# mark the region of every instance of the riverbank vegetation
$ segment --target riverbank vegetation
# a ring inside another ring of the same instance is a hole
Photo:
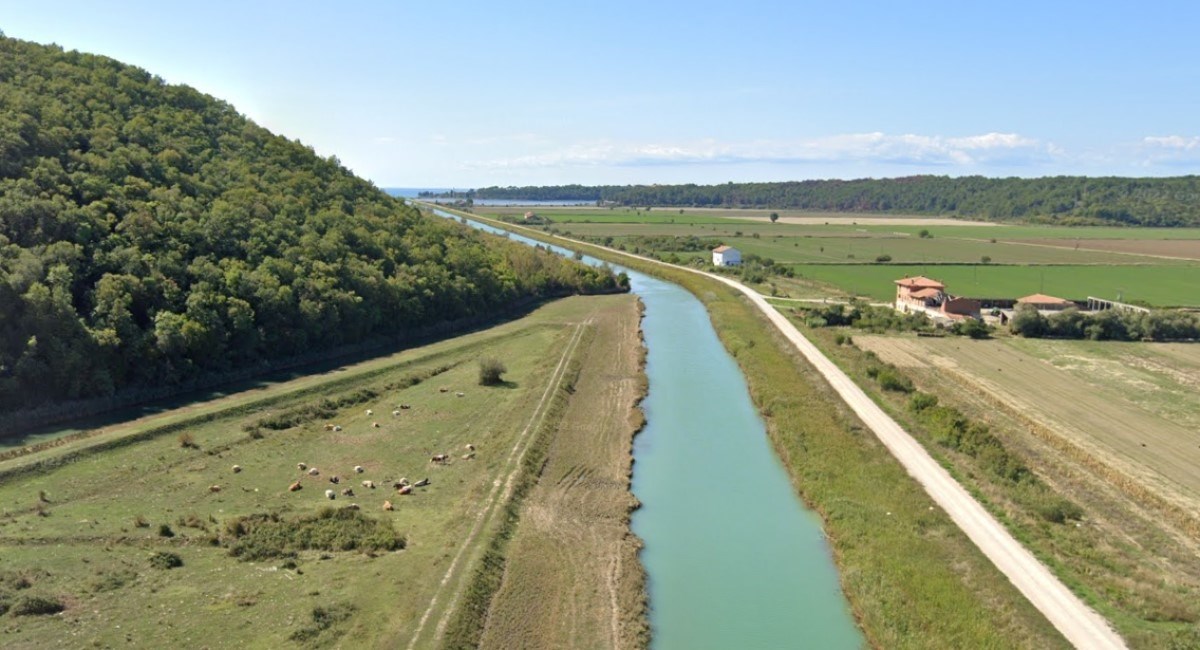
[[[438,219],[429,219],[349,172],[334,158],[320,158],[309,147],[273,134],[245,118],[229,105],[184,86],[171,85],[143,70],[106,58],[0,37],[0,315],[0,412],[55,402],[154,391],[200,378],[381,339],[400,340],[438,325],[487,316],[523,300],[574,293],[622,291],[613,275]]]
[[[637,310],[632,296],[572,297],[545,304],[528,316],[464,336],[162,413],[134,422],[116,422],[45,448],[16,449],[0,463],[0,646],[27,647],[205,644],[279,648],[292,641],[323,645],[405,647],[429,613],[417,647],[435,647],[438,624],[461,602],[460,591],[500,529],[503,493],[495,487],[512,478],[534,430],[552,455],[560,420],[573,404],[607,404],[588,381],[568,382],[564,368],[586,376],[602,353],[573,345],[589,330],[598,341],[612,340],[605,328],[620,325],[636,347]],[[507,370],[500,386],[478,386],[478,359],[502,358]],[[635,606],[642,586],[635,581],[619,586]],[[607,449],[615,466],[628,461],[628,449]],[[38,603],[59,603],[58,615],[41,617]],[[542,465],[533,453],[525,469],[535,480]],[[634,625],[640,613],[620,613]]]

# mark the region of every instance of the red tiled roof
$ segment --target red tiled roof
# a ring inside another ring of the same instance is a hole
[[[732,247],[727,245],[721,245],[714,249],[713,248],[713,252],[718,253],[725,252],[732,249]]]
[[[1039,293],[1030,295],[1016,300],[1017,304],[1042,304],[1059,305],[1074,304],[1072,301]]]
[[[907,287],[911,289],[916,288],[927,288],[944,289],[945,285],[935,280],[921,276],[917,276],[909,278],[905,278],[895,281],[895,284]]]
[[[935,297],[940,293],[939,289],[928,287],[913,291],[908,294],[909,296],[919,298],[930,298]]]

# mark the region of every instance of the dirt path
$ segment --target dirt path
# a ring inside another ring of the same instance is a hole
[[[637,646],[644,627],[638,613],[643,581],[637,559],[638,546],[628,530],[628,514],[636,502],[629,490],[632,439],[636,426],[631,417],[641,390],[639,316],[634,300],[595,312],[594,335],[579,347],[585,370],[575,382],[575,395],[568,402],[538,482],[524,501],[517,530],[509,546],[503,580],[488,610],[487,623],[480,641],[480,648],[627,648]]]
[[[466,582],[467,572],[459,567],[468,550],[477,549],[477,542],[481,531],[497,510],[509,497],[524,454],[532,439],[531,433],[536,430],[546,415],[551,396],[562,380],[567,368],[569,360],[581,337],[585,323],[576,326],[548,383],[525,427],[517,437],[500,473],[494,481],[492,488],[476,515],[472,528],[460,546],[413,633],[407,646],[408,650],[415,648],[420,640],[430,618],[437,607],[439,600],[452,582],[456,583],[449,595],[449,600],[436,626],[433,642],[437,640],[443,633],[457,601]]]

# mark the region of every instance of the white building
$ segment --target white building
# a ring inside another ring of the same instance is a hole
[[[713,260],[712,262],[714,266],[737,266],[741,264],[741,254],[737,249],[727,245],[721,245],[713,250]]]

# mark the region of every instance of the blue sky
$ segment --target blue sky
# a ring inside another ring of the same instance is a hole
[[[1199,173],[1200,163],[1200,7],[1199,3],[1011,2],[982,4],[958,2],[623,2],[452,2],[206,2],[202,10],[160,0],[105,3],[0,0],[0,28],[9,36],[108,55],[225,99],[265,127],[313,146],[382,186],[467,187],[500,184],[727,182],[899,176],[926,173],[1038,176],[1064,174],[1159,176]]]

